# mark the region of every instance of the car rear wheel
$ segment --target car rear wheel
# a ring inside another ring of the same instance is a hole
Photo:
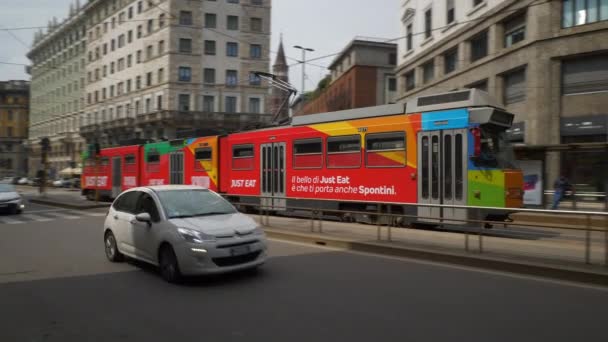
[[[116,239],[111,231],[109,231],[105,234],[104,241],[104,247],[106,256],[110,262],[121,262],[124,258],[120,252],[117,247]]]
[[[159,262],[160,274],[162,278],[171,283],[180,283],[182,279],[181,271],[180,271],[178,263],[177,258],[171,246],[165,244],[161,249],[159,255]]]

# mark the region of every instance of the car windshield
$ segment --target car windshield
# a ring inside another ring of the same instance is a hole
[[[236,213],[236,209],[227,201],[215,193],[204,189],[195,189],[183,190],[171,190],[159,191],[158,195],[166,215],[169,219],[217,215]]]
[[[4,184],[0,183],[0,193],[5,192],[16,192],[15,188],[10,184]]]

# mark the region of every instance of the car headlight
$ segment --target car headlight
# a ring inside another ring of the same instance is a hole
[[[215,241],[215,238],[198,231],[190,229],[184,228],[178,228],[178,233],[187,241],[193,243],[202,243],[206,242]]]

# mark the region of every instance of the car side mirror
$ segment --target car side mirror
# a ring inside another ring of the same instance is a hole
[[[140,213],[135,216],[135,219],[140,222],[145,222],[149,225],[147,226],[151,226],[152,221],[151,217],[149,213]]]

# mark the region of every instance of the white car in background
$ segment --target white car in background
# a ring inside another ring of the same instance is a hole
[[[22,198],[13,185],[8,183],[0,183],[0,211],[7,211],[12,214],[20,214],[25,207],[24,203]]]
[[[104,222],[104,244],[106,257],[113,262],[121,261],[125,255],[160,267],[160,275],[169,282],[179,282],[183,275],[199,275],[223,273],[256,268],[265,263],[267,244],[265,234],[253,219],[239,212],[226,200],[215,192],[201,187],[177,185],[151,186],[135,188],[123,192],[113,203]]]

